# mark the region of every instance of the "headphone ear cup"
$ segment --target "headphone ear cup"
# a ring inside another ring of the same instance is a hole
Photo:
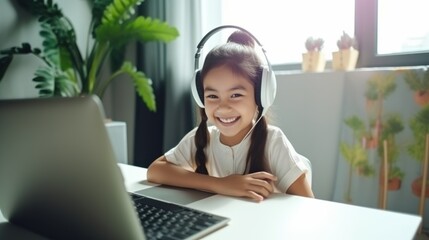
[[[199,69],[195,71],[193,78],[191,82],[191,89],[192,95],[195,101],[200,108],[204,108],[204,97],[202,81],[201,77],[201,73]]]
[[[266,115],[265,114],[268,109],[273,103],[276,95],[277,85],[276,78],[274,72],[269,70],[269,68],[265,66],[262,66],[261,84],[260,93],[260,101],[263,108],[264,109],[262,115]]]

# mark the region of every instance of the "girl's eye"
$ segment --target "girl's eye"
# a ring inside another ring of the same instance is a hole
[[[215,99],[218,97],[215,95],[207,95],[206,98],[211,99]]]
[[[237,98],[243,96],[242,94],[234,93],[236,94],[232,94],[231,97],[232,98]]]

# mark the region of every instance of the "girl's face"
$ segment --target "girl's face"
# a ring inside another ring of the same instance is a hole
[[[239,143],[251,129],[257,108],[254,93],[254,88],[249,79],[234,73],[227,66],[220,66],[209,71],[203,81],[205,111],[209,122],[215,125],[221,132],[220,140],[224,145],[233,146]]]

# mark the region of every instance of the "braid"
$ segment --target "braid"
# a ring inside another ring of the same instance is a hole
[[[208,175],[208,172],[206,166],[206,156],[204,150],[207,145],[208,141],[208,136],[209,134],[207,128],[207,116],[204,109],[200,108],[201,121],[196,132],[195,137],[195,143],[196,147],[195,160],[197,167],[195,171],[197,173],[205,174]]]
[[[246,160],[246,166],[245,170],[246,172],[249,165],[248,173],[251,173],[265,170],[265,149],[267,137],[267,123],[265,117],[262,117],[255,127],[252,133],[251,138],[251,142]]]

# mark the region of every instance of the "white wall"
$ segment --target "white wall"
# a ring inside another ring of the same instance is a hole
[[[40,27],[36,19],[18,7],[14,1],[0,1],[0,49],[5,49],[14,46],[20,46],[22,42],[28,42],[34,47],[40,47],[42,40],[39,35]],[[128,154],[129,159],[133,159],[134,117],[134,107],[135,101],[134,87],[129,79],[116,79],[107,91],[103,99],[105,110],[107,117],[115,120],[127,122]],[[0,83],[0,99],[23,98],[37,97],[38,93],[32,80],[35,71],[39,66],[44,65],[42,61],[32,56],[26,55],[15,57],[2,81]],[[88,1],[81,0],[77,1],[61,0],[56,0],[64,15],[68,17],[75,28],[78,45],[83,55],[85,55],[88,29],[91,18],[91,10]],[[129,52],[130,60],[135,56],[135,51],[131,48]]]
[[[271,124],[278,126],[282,129],[298,153],[302,154],[310,160],[312,164],[313,175],[312,187],[316,197],[321,199],[332,200],[335,182],[339,139],[341,121],[344,81],[344,72],[302,73],[297,70],[297,73],[293,73],[280,72],[276,74],[278,87],[275,101],[269,113]]]

